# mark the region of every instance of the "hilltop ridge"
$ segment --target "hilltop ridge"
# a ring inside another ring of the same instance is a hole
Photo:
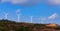
[[[0,21],[0,31],[60,31],[60,25],[56,24],[38,24],[28,23],[22,22],[18,22],[7,20],[3,20],[5,19],[1,20]]]

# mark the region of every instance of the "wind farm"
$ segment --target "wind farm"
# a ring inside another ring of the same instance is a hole
[[[54,21],[55,19],[58,18],[58,16],[57,13],[54,13],[51,16],[48,17],[37,17],[37,19],[36,20],[38,20],[39,22],[33,22],[35,20],[36,17],[34,18],[34,16],[27,16],[27,17],[30,17],[28,19],[25,18],[24,17],[21,11],[21,9],[18,9],[15,11],[16,20],[17,22],[21,22],[22,20],[24,20],[23,22],[25,21],[26,22],[28,23],[28,21],[31,23],[41,23],[42,24],[42,23],[45,23],[46,24],[47,22],[43,22],[47,20],[48,21],[48,20],[51,20],[50,22],[48,22],[49,24],[51,21]],[[9,16],[12,17],[12,16],[9,15],[9,13],[4,13],[4,19],[6,20],[6,19],[9,20],[8,18],[9,18]],[[24,19],[26,19],[26,21]],[[13,18],[11,19],[12,20]],[[23,18],[22,18],[23,17]],[[2,18],[3,19],[3,18]],[[24,19],[23,19],[24,18]],[[28,20],[29,19],[29,20]]]
[[[0,0],[0,31],[60,31],[60,0]]]

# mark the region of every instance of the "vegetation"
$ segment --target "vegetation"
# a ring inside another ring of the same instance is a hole
[[[52,31],[52,29],[56,30],[56,31],[60,30],[60,28],[59,28],[60,26],[58,26],[54,28],[54,27],[47,27],[46,24],[31,24],[31,23],[22,23],[22,22],[19,23],[14,21],[6,20],[3,19],[3,20],[0,20],[0,31],[47,31],[48,30],[48,31]],[[49,30],[50,29],[50,30]]]
[[[60,26],[58,26],[53,29],[60,30]]]

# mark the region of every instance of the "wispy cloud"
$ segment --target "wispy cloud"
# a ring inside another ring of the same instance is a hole
[[[60,5],[60,0],[47,0],[49,4],[56,5]]]
[[[57,13],[56,13],[52,14],[52,15],[47,18],[49,19],[54,19],[58,17]]]
[[[13,4],[25,5],[32,5],[37,3],[41,1],[39,0],[1,0],[2,3],[9,2]]]
[[[36,4],[40,2],[44,2],[44,1],[49,4],[54,5],[60,5],[60,0],[1,0],[2,3],[9,2],[13,4],[25,5],[32,5]]]
[[[42,20],[56,20],[54,19],[58,18],[58,14],[56,13],[52,14],[51,16],[47,17],[44,17],[40,19]]]
[[[47,17],[43,17],[39,19],[43,21],[49,19]]]
[[[9,0],[1,0],[0,2],[2,3],[9,2],[11,1]]]
[[[20,13],[20,9],[18,9],[17,8],[16,13]]]

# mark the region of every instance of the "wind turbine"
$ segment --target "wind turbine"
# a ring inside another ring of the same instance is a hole
[[[32,24],[33,20],[33,16],[30,16],[31,22]]]
[[[20,14],[17,14],[18,22],[20,22]]]
[[[39,18],[40,22],[41,24],[42,22],[42,18]]]
[[[5,19],[8,19],[8,13],[4,13],[5,15]]]
[[[41,24],[45,22],[44,21],[48,18],[45,17],[39,18],[40,20],[40,22]]]
[[[16,13],[17,15],[18,20],[17,18],[18,22],[20,21],[20,17],[21,13],[20,15],[20,9],[17,9]]]

